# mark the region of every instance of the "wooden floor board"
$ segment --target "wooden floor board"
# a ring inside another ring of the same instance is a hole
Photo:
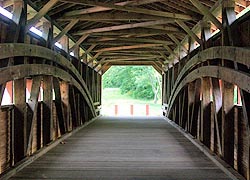
[[[230,178],[225,174],[197,148],[179,132],[169,124],[161,118],[118,118],[102,117],[66,140],[64,144],[59,145],[12,177],[11,179],[37,179],[57,179],[61,180],[65,179],[69,180],[73,179],[96,180],[229,180]]]

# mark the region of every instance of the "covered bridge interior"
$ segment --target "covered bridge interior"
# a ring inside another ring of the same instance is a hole
[[[225,167],[229,169],[240,179],[250,180],[250,132],[249,128],[250,108],[250,76],[249,72],[250,60],[250,0],[94,0],[0,0],[0,100],[1,104],[0,117],[0,179],[8,178],[13,175],[43,151],[87,124],[100,115],[102,76],[112,65],[146,65],[154,67],[163,77],[162,94],[163,116],[175,126],[192,138],[217,159],[225,163]]]

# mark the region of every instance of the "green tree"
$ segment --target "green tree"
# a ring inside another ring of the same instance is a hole
[[[160,97],[161,83],[161,78],[160,74],[156,72],[153,68],[154,67],[146,66],[115,66],[110,68],[103,76],[103,87],[106,88],[106,87],[113,88],[120,88],[122,94],[127,94],[135,98],[144,99],[154,99],[155,104]]]

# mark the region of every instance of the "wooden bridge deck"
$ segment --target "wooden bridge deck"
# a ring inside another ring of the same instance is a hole
[[[90,125],[66,140],[64,144],[59,145],[15,175],[12,179],[55,179],[64,180],[75,179],[94,180],[98,179],[105,180],[134,179],[135,180],[225,180],[231,179],[225,174],[198,149],[177,130],[161,118],[151,118],[147,119],[139,118],[108,118],[102,117]]]

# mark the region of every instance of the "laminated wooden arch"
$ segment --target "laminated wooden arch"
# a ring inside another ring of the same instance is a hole
[[[65,81],[70,84],[74,85],[81,93],[88,105],[91,110],[93,117],[97,116],[96,115],[93,103],[88,99],[92,98],[88,96],[86,92],[86,89],[83,88],[82,85],[77,82],[70,74],[63,70],[57,67],[55,67],[43,64],[28,64],[26,65],[19,65],[3,68],[0,69],[0,76],[1,76],[0,80],[0,84],[2,84],[15,79],[21,79],[27,77],[37,76],[42,75],[50,75],[54,77],[56,77]]]

